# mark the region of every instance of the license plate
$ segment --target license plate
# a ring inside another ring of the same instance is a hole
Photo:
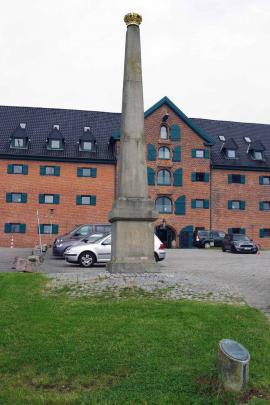
[[[214,246],[214,242],[210,242],[210,246]]]
[[[247,247],[245,247],[244,250],[251,250],[251,248]]]

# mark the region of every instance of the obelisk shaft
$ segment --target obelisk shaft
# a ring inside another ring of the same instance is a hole
[[[154,242],[153,221],[158,217],[154,209],[154,204],[148,196],[147,187],[146,152],[144,133],[144,114],[141,60],[140,37],[139,25],[142,19],[138,14],[131,13],[125,16],[127,26],[122,107],[121,135],[119,159],[119,168],[117,196],[108,218],[112,224],[112,258],[107,267],[110,272],[134,273],[141,272],[157,272],[158,268],[154,260]]]

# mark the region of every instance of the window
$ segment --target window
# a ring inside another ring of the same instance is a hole
[[[80,177],[93,177],[95,178],[97,173],[97,169],[95,168],[77,168],[77,176]]]
[[[260,176],[259,181],[260,184],[265,185],[270,185],[270,176]]]
[[[60,167],[58,166],[40,166],[40,175],[57,176],[61,175],[60,174]]]
[[[268,201],[262,201],[264,202],[260,202],[259,205],[260,210],[270,210],[270,202]]]
[[[159,213],[172,213],[172,201],[167,197],[158,197],[156,201],[156,208]]]
[[[193,174],[192,172],[191,178],[192,176],[192,181],[195,182],[208,182],[209,180],[209,173],[195,172]]]
[[[52,226],[47,224],[44,224],[43,227],[43,233],[46,234],[51,234],[52,232]]]
[[[192,149],[191,156],[194,158],[209,158],[209,150],[207,149]]]
[[[27,194],[25,193],[6,193],[6,202],[9,203],[26,203],[27,201]]]
[[[60,200],[60,198],[59,194],[39,194],[39,203],[42,204],[59,204]]]
[[[16,174],[22,174],[23,168],[23,166],[21,165],[13,165],[13,173]]]
[[[270,228],[263,228],[265,229],[260,229],[259,236],[262,238],[266,237],[270,237]]]
[[[4,229],[5,233],[25,233],[26,231],[26,225],[21,223],[6,223]]]
[[[229,200],[228,203],[228,209],[237,210],[245,210],[245,201],[235,200]]]
[[[76,198],[76,204],[79,205],[96,205],[96,196],[92,195],[78,195]]]
[[[244,175],[232,174],[230,175],[228,175],[228,181],[229,185],[230,183],[245,184],[245,177]]]
[[[191,200],[191,208],[201,208],[208,209],[209,207],[209,200],[203,199],[195,199]]]
[[[25,144],[24,142],[24,138],[14,138],[14,147],[17,148],[23,148]]]
[[[58,232],[58,225],[56,224],[40,224],[39,229],[38,231],[42,234],[57,234]]]
[[[170,185],[171,183],[171,179],[170,172],[167,170],[160,170],[158,173],[157,180],[157,184],[160,185]]]
[[[225,136],[221,135],[219,137],[220,141],[225,142]]]
[[[167,140],[168,139],[168,135],[167,128],[166,126],[162,125],[160,129],[160,138],[164,140]]]
[[[253,151],[253,156],[254,160],[262,160],[263,158],[262,152],[260,151]]]
[[[51,149],[60,149],[62,146],[62,142],[59,140],[50,140],[50,145]]]
[[[21,203],[22,201],[22,194],[20,193],[11,193],[12,202],[16,202]]]
[[[87,151],[91,151],[92,149],[92,142],[90,141],[83,141],[82,144],[82,150]]]
[[[170,149],[166,147],[160,147],[158,151],[158,155],[159,159],[170,159]]]
[[[227,157],[230,159],[235,159],[236,157],[236,151],[232,149],[227,149]]]

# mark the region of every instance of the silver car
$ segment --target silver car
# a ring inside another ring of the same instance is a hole
[[[92,267],[96,263],[103,263],[111,261],[111,235],[107,235],[91,243],[85,243],[73,246],[65,250],[64,256],[67,262],[72,263],[77,263],[84,267]],[[164,260],[166,255],[163,244],[155,234],[154,237],[154,256],[156,261]]]

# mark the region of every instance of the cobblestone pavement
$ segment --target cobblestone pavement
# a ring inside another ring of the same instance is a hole
[[[12,272],[12,265],[14,261],[15,257],[19,257],[24,258],[28,256],[32,253],[32,249],[24,248],[5,248],[1,247],[0,250],[0,272]]]
[[[48,251],[46,261],[42,266],[42,271],[54,279],[53,284],[56,289],[66,284],[71,286],[70,293],[74,295],[89,294],[103,292],[110,289],[115,291],[125,287],[132,288],[141,288],[147,292],[163,291],[164,298],[185,299],[203,299],[230,302],[241,302],[242,297],[248,304],[262,310],[270,319],[270,251],[263,251],[258,255],[224,253],[220,250],[190,249],[192,250],[168,250],[166,260],[158,265],[161,273],[150,275],[111,275],[106,272],[105,266],[96,266],[92,269],[83,269],[78,266],[67,264],[64,260],[51,258]]]

